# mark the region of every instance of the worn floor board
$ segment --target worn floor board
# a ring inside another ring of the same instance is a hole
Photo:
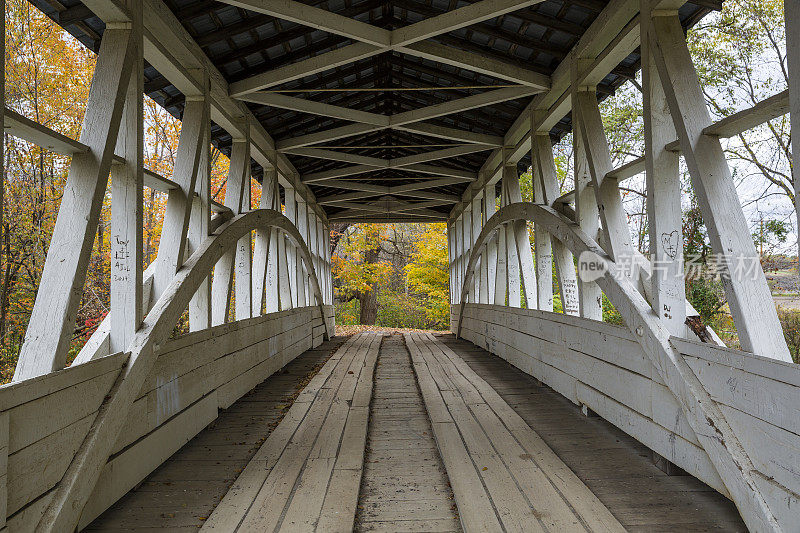
[[[503,398],[616,517],[628,531],[643,532],[681,531],[686,532],[714,531],[743,532],[747,531],[733,503],[692,476],[669,476],[654,466],[649,449],[601,418],[583,416],[578,406],[500,358],[466,341],[457,339],[452,335],[441,335],[436,338],[455,352]],[[655,493],[661,496],[655,500],[648,496]]]
[[[354,336],[335,353],[297,398],[286,417],[260,448],[203,526],[203,531],[346,531],[353,528],[367,431],[367,410],[372,394],[373,372],[383,335],[367,332]]]
[[[309,378],[317,373],[329,357],[346,341],[347,337],[340,337],[324,343],[315,349],[305,352],[243,397],[229,408],[221,411],[217,419],[144,480],[140,486],[130,492],[102,514],[85,529],[91,531],[196,531],[202,525],[239,474],[289,409],[293,399],[305,385]]]
[[[406,340],[425,402],[434,423],[434,432],[451,480],[465,531],[482,531],[501,527],[507,531],[555,531],[622,532],[623,528],[610,512],[572,472],[554,454],[491,387],[455,353],[428,334],[406,334]]]
[[[357,531],[382,531],[389,532],[412,531],[446,532],[461,531],[449,483],[439,456],[421,396],[415,381],[408,352],[400,335],[392,335],[384,340],[375,373],[375,384],[370,416],[367,450],[356,524]]]
[[[485,496],[487,484],[512,493],[503,506],[505,522],[491,506],[495,527],[486,523],[486,531],[496,530],[501,522],[510,530],[521,525],[530,532],[531,522],[514,522],[506,517],[521,505],[519,497],[545,501],[553,510],[561,505],[549,491],[541,492],[546,469],[522,472],[530,454],[524,446],[539,442],[555,453],[549,457],[535,456],[546,463],[554,457],[576,476],[629,532],[690,531],[746,531],[732,503],[691,476],[668,476],[654,466],[648,449],[600,418],[587,418],[569,401],[496,356],[451,335],[437,336],[441,350],[425,350],[434,370],[418,384],[402,336],[385,337],[373,373],[354,374],[359,367],[351,363],[334,376],[346,387],[332,390],[328,382],[337,365],[322,366],[328,358],[339,361],[342,338],[305,353],[226,410],[217,420],[87,528],[96,531],[197,531],[232,486],[238,480],[248,463],[264,467],[252,481],[252,502],[286,447],[271,449],[263,446],[269,436],[280,437],[308,458],[299,465],[286,460],[283,472],[298,472],[278,489],[286,497],[277,524],[299,530],[312,528],[305,514],[318,517],[319,531],[342,531],[342,509],[356,509],[355,529],[362,531],[460,531],[460,518],[443,460],[471,467],[473,475],[455,474]],[[352,395],[352,405],[346,416],[340,411],[328,422],[330,410],[316,413],[317,431],[289,432],[284,428],[301,423],[316,398],[333,399]],[[544,530],[574,531],[570,523],[551,521],[553,512],[535,519]],[[432,426],[439,427],[452,442],[440,455]],[[435,390],[440,400],[437,408],[426,409],[420,392]],[[330,439],[339,431],[339,451],[333,453],[333,440],[316,440],[327,420]],[[479,495],[469,499],[469,511],[482,509]],[[472,420],[464,429],[470,442],[458,431],[457,421]],[[477,385],[464,374],[467,367],[481,377]],[[496,472],[504,469],[511,474],[504,483]],[[348,468],[337,470],[333,456]],[[523,425],[536,433],[519,433]],[[304,483],[302,473],[313,462]],[[498,399],[507,405],[507,412],[498,406]],[[464,395],[454,395],[460,388],[469,391]],[[365,391],[372,385],[371,403]],[[288,513],[295,496],[298,504]]]

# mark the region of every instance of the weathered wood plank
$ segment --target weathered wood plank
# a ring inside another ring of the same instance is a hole
[[[493,449],[503,460],[520,488],[532,477],[542,472],[557,490],[547,494],[543,501],[553,509],[553,502],[562,498],[561,510],[567,509],[568,513],[556,519],[567,523],[576,522],[584,524],[592,531],[621,531],[622,527],[608,510],[596,497],[502,398],[457,355],[449,348],[429,337],[429,346],[439,353],[438,357],[449,361],[479,392],[485,403],[470,404],[469,409],[473,414],[465,420],[475,420],[479,422]],[[504,425],[526,453],[521,454],[509,444],[511,440],[502,438]],[[541,500],[528,500],[538,512]],[[524,456],[530,456],[530,462],[518,462]],[[540,486],[538,494],[547,493],[547,489]],[[459,406],[466,413],[467,404]],[[541,521],[545,518],[537,515]],[[551,513],[549,520],[554,520]]]
[[[348,524],[352,526],[365,444],[368,415],[368,395],[366,406],[352,407],[352,401],[361,377],[371,378],[382,336],[365,332],[351,340],[332,357],[298,397],[289,414],[260,449],[204,526],[208,530],[243,530],[280,528],[295,531],[315,529],[322,518],[328,524]]]

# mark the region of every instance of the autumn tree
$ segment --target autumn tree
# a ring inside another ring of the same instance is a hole
[[[427,229],[418,238],[415,244],[415,250],[412,254],[411,261],[405,268],[408,278],[408,283],[411,288],[425,298],[428,317],[432,324],[440,327],[449,323],[449,274],[446,223],[427,224]]]
[[[391,263],[379,260],[381,245],[384,238],[382,224],[364,224],[356,226],[351,226],[351,230],[346,232],[339,242],[341,249],[332,259],[333,274],[338,282],[336,286],[336,296],[341,301],[359,300],[360,313],[359,324],[375,324],[377,316],[377,288],[387,280],[391,269]]]

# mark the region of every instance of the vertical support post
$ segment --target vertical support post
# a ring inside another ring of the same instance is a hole
[[[449,301],[451,305],[456,304],[456,299],[455,264],[455,236],[454,225],[449,220],[447,223],[448,251],[449,281]]]
[[[308,306],[313,305],[314,300],[313,295],[313,285],[311,281],[311,274],[315,267],[314,240],[315,224],[313,221],[313,209],[305,202],[305,215],[306,231],[304,237],[305,242],[309,251],[310,259],[311,264],[305,264],[305,279],[306,302]]]
[[[197,194],[193,202],[188,233],[189,251],[190,255],[195,252],[209,235],[211,212],[211,200],[210,177],[211,168],[210,153],[210,123],[207,123],[203,131],[204,139],[201,149],[201,154],[195,190]],[[189,331],[198,331],[209,328],[211,324],[211,278],[207,277],[201,284],[189,303]]]
[[[487,241],[485,254],[486,260],[482,270],[482,288],[484,284],[483,278],[485,274],[486,280],[486,298],[484,303],[495,304],[496,283],[498,254],[498,232],[495,232],[493,236]],[[494,183],[484,186],[484,214],[485,220],[487,223],[496,211],[496,188]]]
[[[249,232],[238,240],[235,257],[235,320],[242,320],[253,316],[252,275],[252,244],[251,233]],[[249,164],[245,176],[242,191],[242,203],[241,212],[251,211],[251,188],[252,182]],[[259,297],[259,309],[260,313],[260,295]]]
[[[508,307],[521,307],[520,266],[514,223],[512,222],[505,225],[505,239],[506,261],[508,292]],[[504,207],[512,203],[511,182],[516,180],[518,186],[518,181],[516,165],[504,164],[503,168],[502,185],[502,204]]]
[[[702,131],[712,123],[677,13],[652,17],[650,45],[684,157],[708,232],[711,243],[723,272],[723,285],[742,348],[755,354],[785,361],[791,360],[773,300],[757,255],[730,171],[718,138],[706,135]]]
[[[290,304],[288,308],[294,308],[300,306],[298,298],[299,290],[297,272],[297,254],[294,246],[285,235],[283,239],[286,251],[287,271],[289,279],[290,295]],[[293,224],[297,225],[297,211],[296,194],[294,190],[291,186],[286,186],[284,203],[285,211],[285,215]]]
[[[250,179],[250,164],[249,139],[235,139],[232,146],[230,166],[228,174],[224,204],[235,214],[241,213],[244,190]],[[215,266],[212,287],[212,325],[216,326],[227,322],[230,310],[230,300],[236,254],[238,250],[231,250],[223,255]]]
[[[573,116],[582,141],[605,238],[603,245],[605,250],[616,263],[632,262],[635,255],[626,216],[620,195],[617,180],[604,178],[613,168],[613,167],[594,88],[580,88],[573,96]]]
[[[461,218],[463,236],[464,236],[462,253],[461,256],[461,287],[463,290],[463,285],[467,278],[467,267],[469,267],[469,255],[472,250],[472,203],[464,210],[464,214]],[[472,290],[467,290],[467,298],[472,302],[476,302],[472,297]]]
[[[311,271],[318,275],[319,271],[319,258],[317,246],[318,245],[317,234],[317,216],[313,209],[309,206],[308,211],[308,231],[309,237],[308,241],[312,264]],[[315,301],[310,276],[311,272],[309,272],[308,299],[309,305],[313,305]]]
[[[524,290],[527,308],[534,310],[537,306],[537,285],[533,258],[527,221],[519,220],[510,224],[514,241],[514,247],[518,261],[518,267]],[[506,165],[505,169],[509,169],[508,175],[504,174],[504,182],[508,196],[507,204],[523,202],[519,182],[519,176],[516,166]]]
[[[307,226],[308,240],[307,242],[311,258],[311,265],[307,272],[307,277],[308,281],[307,288],[307,300],[309,305],[314,305],[315,299],[313,292],[313,285],[311,281],[311,272],[317,273],[319,269],[319,260],[317,252],[316,219],[316,215],[313,209],[307,203]]]
[[[599,228],[599,213],[595,196],[590,186],[591,180],[589,173],[583,141],[580,134],[573,133],[574,150],[574,171],[576,215],[576,221],[584,232],[592,238],[596,238]],[[602,293],[598,285],[593,281],[589,282],[578,279],[580,316],[596,320],[602,320]]]
[[[330,226],[326,224],[323,224],[324,236],[324,247],[326,262],[326,272],[325,276],[327,281],[327,303],[333,306],[334,302],[332,271],[332,252],[330,244]]]
[[[458,217],[457,217],[454,224],[455,228],[456,252],[455,264],[456,278],[456,288],[455,293],[456,303],[460,303],[459,299],[460,299],[462,291],[462,259],[464,251],[463,240],[463,213]]]
[[[494,303],[496,305],[506,305],[507,299],[508,280],[507,261],[507,250],[506,227],[500,226],[497,232],[497,252],[496,273]],[[501,207],[505,205],[505,193],[501,183],[501,190],[500,203]]]
[[[580,314],[579,287],[572,253],[567,249],[561,241],[554,239],[548,235],[556,268],[556,274],[559,286],[563,313],[576,316]],[[536,151],[535,164],[537,168],[536,176],[541,181],[542,201],[545,205],[553,207],[553,203],[559,194],[559,190],[549,133],[537,133],[533,140]]]
[[[317,275],[320,282],[320,289],[322,293],[323,304],[327,304],[327,284],[328,280],[327,271],[327,265],[325,257],[324,225],[321,217],[315,215],[317,242],[318,266]]]
[[[552,312],[554,308],[553,293],[553,266],[551,235],[538,224],[534,224],[534,231],[535,259],[537,286],[537,305],[539,310]],[[532,177],[534,192],[534,203],[548,206],[544,194],[540,164],[537,160],[537,143],[540,136],[532,131],[532,149],[531,153],[532,161]]]
[[[307,305],[307,276],[306,271],[308,267],[305,265],[299,250],[296,250],[296,274],[298,294],[297,297],[297,306],[302,307]],[[307,214],[306,203],[300,199],[299,195],[296,195],[296,203],[297,201],[295,224],[299,232],[307,244]]]
[[[283,233],[277,233],[278,264],[279,293],[280,301],[280,310],[292,309],[293,305],[290,268],[290,244]],[[289,195],[286,189],[284,191],[285,198]]]
[[[681,195],[678,153],[668,151],[665,147],[676,135],[666,98],[650,50],[650,6],[648,0],[644,0],[641,18],[641,40],[643,84],[643,99],[649,245],[651,262],[651,306],[671,334],[683,337],[687,334],[685,287],[683,272],[683,249]]]
[[[82,294],[88,264],[107,184],[134,59],[134,47],[131,29],[110,29],[105,32],[98,56],[83,123],[80,141],[89,147],[89,152],[73,156],[36,299],[14,375],[14,381],[32,378],[62,368],[66,361],[68,346],[75,326],[76,310]]]
[[[490,239],[483,245],[482,256],[480,263],[478,277],[479,292],[477,301],[482,304],[489,304],[489,289],[488,285],[489,275],[488,276],[489,269],[488,265],[489,261],[489,243]],[[483,194],[483,202],[480,211],[484,226],[488,220],[487,211],[487,204],[492,201],[489,197],[485,188]]]
[[[278,295],[274,292],[277,287],[277,281],[271,277],[275,270],[270,271],[270,267],[275,261],[273,235],[277,230],[272,228],[265,230],[259,230],[255,232],[253,258],[253,283],[252,316],[259,316],[264,308],[269,313],[277,311]],[[274,209],[276,192],[275,187],[277,181],[275,168],[265,168],[263,171],[259,209]]]
[[[474,246],[481,231],[482,225],[482,199],[477,196],[473,199],[472,206],[472,227],[470,249],[470,256],[474,248]],[[480,275],[472,275],[472,303],[479,302],[480,282]],[[486,262],[482,257],[474,267],[476,274],[480,272],[481,264]],[[468,255],[467,261],[470,259]]]
[[[130,23],[122,23],[131,30],[133,63],[125,97],[124,109],[117,139],[117,152],[125,158],[124,163],[113,167],[111,232],[110,328],[109,345],[111,353],[127,349],[143,319],[142,279],[143,259],[142,254],[143,158],[143,66],[142,7],[140,0],[129,0],[128,5],[132,19]]]

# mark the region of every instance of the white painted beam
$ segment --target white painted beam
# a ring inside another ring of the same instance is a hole
[[[481,134],[422,122],[401,126],[394,126],[393,129],[415,133],[454,141],[475,143],[488,145],[496,147],[502,146],[504,140],[499,136]]]
[[[109,347],[111,353],[127,350],[143,318],[142,284],[143,258],[142,246],[143,210],[143,98],[142,18],[141,2],[131,2],[133,54],[133,64],[125,98],[124,108],[117,140],[117,151],[125,156],[125,164],[114,166],[111,188],[112,204],[110,243],[111,258],[110,265],[110,308],[111,326],[109,338]]]
[[[5,107],[4,112],[4,131],[12,136],[23,139],[31,143],[62,155],[72,155],[78,153],[85,153],[89,151],[89,147],[84,144],[52,130]]]
[[[280,151],[307,146],[323,142],[327,142],[358,135],[379,131],[385,129],[384,127],[367,124],[361,124],[355,123],[327,130],[320,131],[292,138],[282,140],[276,143],[276,148]]]
[[[393,47],[404,46],[433,37],[501,16],[508,13],[522,9],[541,2],[542,0],[482,0],[434,17],[426,18],[419,22],[405,26],[391,32],[391,43]]]
[[[401,127],[439,117],[463,112],[536,94],[540,90],[529,87],[521,86],[497,89],[417,109],[396,114],[389,117],[389,127]],[[371,124],[352,124],[279,141],[277,145],[278,150],[286,152],[290,149],[294,149],[322,142],[326,142],[383,129],[388,126],[378,126]]]
[[[447,177],[457,178],[462,180],[471,182],[477,180],[477,175],[475,172],[424,164],[410,164],[402,167],[394,166],[393,169]]]
[[[654,311],[671,335],[687,338],[685,283],[683,267],[683,225],[681,199],[682,195],[678,154],[665,149],[665,144],[676,136],[669,108],[650,49],[650,16],[642,16],[642,76],[647,198],[647,216],[650,259],[655,268],[651,268],[650,302]]]
[[[237,241],[234,259],[234,290],[235,298],[234,313],[236,321],[252,317],[253,298],[252,293],[252,235],[248,233]],[[251,210],[251,185],[252,181],[249,170],[249,160],[248,169],[245,175],[242,190],[242,201],[241,212],[247,212]]]
[[[187,100],[172,179],[179,187],[169,192],[156,261],[157,265],[153,285],[153,301],[157,300],[184,262],[189,222],[203,143],[205,139],[204,131],[208,126],[208,104],[203,98]]]
[[[230,84],[230,96],[236,98],[248,93],[275,86],[361,60],[382,53],[384,49],[370,44],[358,42],[341,48],[259,74],[234,83]]]
[[[204,126],[204,139],[201,145],[201,155],[195,189],[197,195],[193,200],[188,232],[189,255],[191,255],[201,247],[203,242],[211,233],[211,213],[212,209],[211,194],[210,124]],[[211,281],[210,276],[202,282],[189,304],[189,331],[198,331],[209,328],[211,324]]]
[[[791,361],[767,282],[758,262],[758,258],[729,168],[718,139],[703,133],[711,122],[696,72],[677,16],[660,16],[653,18],[652,52],[680,142],[682,153],[691,177],[713,249],[730,276],[723,277],[723,285],[737,329],[742,348],[762,356]],[[747,261],[755,261],[756,276],[743,275],[741,269]]]
[[[389,160],[333,150],[329,150],[322,148],[293,148],[281,150],[287,154],[320,159],[366,165],[378,168],[388,168],[390,164]]]
[[[231,152],[231,160],[226,184],[225,205],[235,214],[241,213],[245,185],[249,186],[250,174],[250,161],[249,142],[245,139],[234,140]],[[230,250],[224,254],[215,267],[212,285],[212,325],[216,326],[227,322],[230,314],[230,305],[236,250]]]
[[[256,230],[253,249],[253,281],[252,316],[259,316],[263,309],[267,309],[267,313],[273,313],[278,311],[278,299],[275,263],[277,253],[274,249],[278,238],[276,230]],[[277,172],[273,169],[264,169],[264,175],[261,179],[261,199],[258,207],[262,209],[275,209],[278,198],[278,179]],[[273,268],[270,269],[270,262]]]
[[[389,192],[394,193],[398,193],[421,190],[446,186],[462,182],[464,181],[457,178],[440,178],[438,179],[430,180],[389,187]]]
[[[388,160],[388,168],[394,168],[444,159],[461,156],[492,149],[492,147],[483,145],[473,144],[455,147],[421,153]]]
[[[361,123],[388,127],[390,122],[389,116],[352,109],[330,104],[289,96],[277,93],[254,92],[243,95],[239,99],[249,102],[273,107],[344,120]]]
[[[415,43],[407,46],[400,47],[398,51],[410,55],[487,75],[529,87],[538,92],[549,89],[550,85],[550,77],[521,67],[512,63],[496,59],[487,55],[481,55],[429,41]]]
[[[302,181],[307,184],[325,181],[327,186],[332,186],[331,181],[336,178],[382,169],[392,169],[444,176],[465,181],[475,180],[475,175],[471,172],[424,164],[423,163],[487,150],[491,147],[479,145],[466,145],[457,147],[432,151],[394,159],[384,159],[319,148],[297,148],[285,150],[285,153],[307,157],[346,162],[355,164],[355,166],[319,172],[303,176]]]
[[[251,11],[268,15],[325,31],[369,44],[382,46],[391,44],[392,32],[333,12],[302,3],[290,0],[220,0],[224,3],[236,6]]]
[[[414,110],[404,112],[391,116],[391,126],[398,126],[471,110],[478,108],[534,95],[539,91],[530,87],[507,87],[460,98]]]
[[[337,169],[328,170],[304,175],[301,178],[302,183],[307,184],[317,183],[317,182],[334,180],[335,179],[378,170],[379,168],[372,165],[356,165]]]
[[[379,192],[370,192],[358,191],[327,196],[324,196],[318,199],[319,205],[335,205],[344,202],[350,202],[350,201],[373,197],[382,194],[386,194],[389,192],[389,188],[385,187],[383,191]]]
[[[599,211],[596,197],[590,185],[592,181],[584,143],[583,136],[579,134],[573,136],[575,199],[575,205],[576,221],[582,230],[588,235],[597,235],[599,228]],[[578,284],[580,317],[596,320],[602,320],[602,293],[599,286],[594,281],[584,281],[579,279]]]
[[[14,376],[15,381],[32,378],[64,367],[69,343],[72,337],[79,303],[111,166],[136,48],[131,38],[131,30],[109,30],[102,42],[88,99],[80,141],[89,147],[91,152],[73,155],[62,200],[56,221],[41,280]]]

